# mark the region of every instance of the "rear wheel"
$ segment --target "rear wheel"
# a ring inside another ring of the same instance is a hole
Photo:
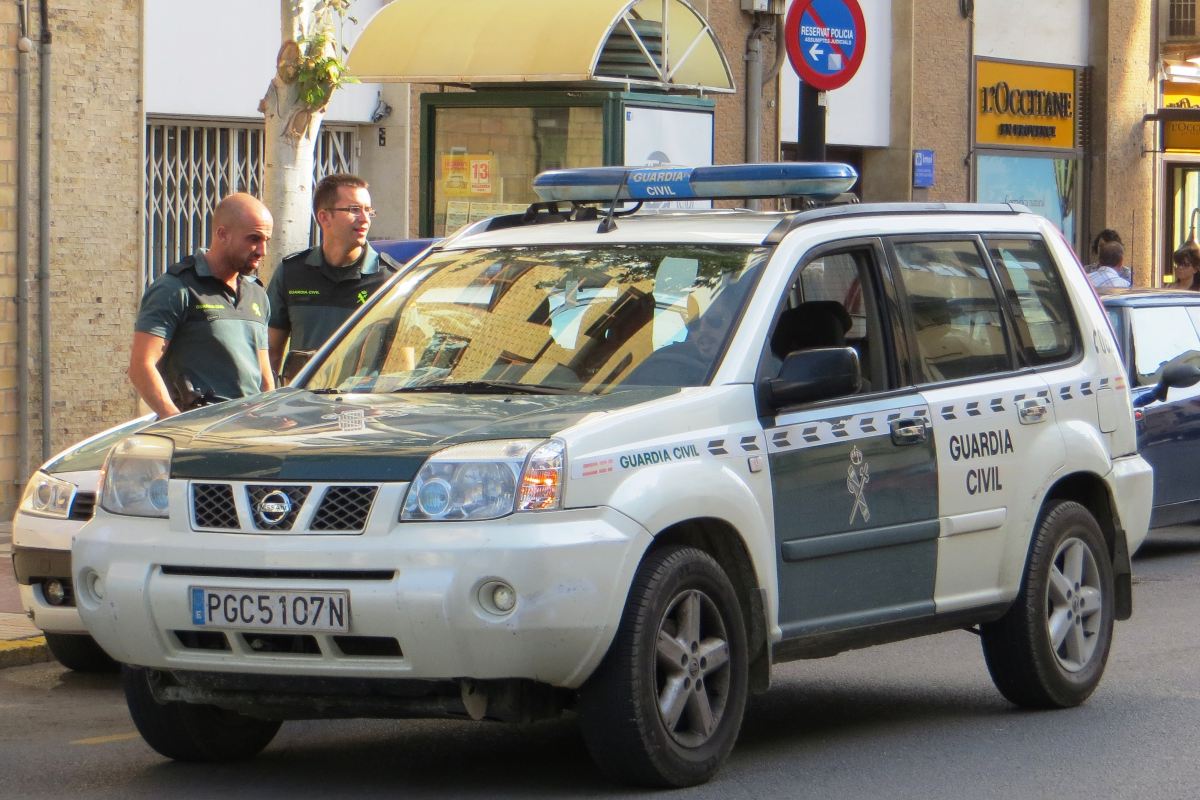
[[[152,673],[146,669],[125,666],[122,675],[125,694],[131,717],[144,740],[160,754],[179,761],[206,762],[239,760],[252,757],[269,745],[282,723],[277,720],[262,720],[212,706],[177,702],[159,702],[153,695],[150,684]]]
[[[120,665],[104,652],[91,636],[84,634],[65,634],[48,632],[44,634],[49,651],[60,664],[70,670],[86,673],[101,673],[116,672]]]
[[[727,575],[712,557],[696,548],[678,547],[651,552],[640,566],[632,586],[618,633],[604,661],[582,690],[580,700],[581,726],[590,754],[605,773],[621,781],[650,786],[679,787],[701,783],[712,777],[731,751],[739,731],[747,696],[747,646],[744,622],[737,596]]]
[[[1004,617],[982,627],[983,653],[994,683],[1004,696],[1017,705],[1034,708],[1062,708],[1081,704],[1094,690],[1102,677],[1111,645],[1114,619],[1114,579],[1109,552],[1096,520],[1086,508],[1076,502],[1060,501],[1047,507],[1040,518],[1018,597]]]

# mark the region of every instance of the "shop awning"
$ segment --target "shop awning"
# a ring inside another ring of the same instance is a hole
[[[729,65],[709,24],[686,0],[401,0],[393,0],[368,21],[347,59],[350,72],[363,82],[400,82],[486,86],[547,86],[569,88],[611,88],[616,85],[640,89],[695,92],[734,92],[734,85]]]

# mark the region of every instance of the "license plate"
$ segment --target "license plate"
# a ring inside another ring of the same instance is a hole
[[[214,587],[194,587],[188,587],[192,621],[197,626],[228,628],[250,628],[293,631],[348,632],[350,623],[350,608],[349,593],[345,591],[259,591]]]

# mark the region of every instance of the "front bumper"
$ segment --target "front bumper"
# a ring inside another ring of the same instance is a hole
[[[47,600],[42,589],[42,578],[71,579],[70,552],[72,539],[85,523],[78,520],[42,517],[18,511],[13,519],[13,558],[22,606],[39,629],[47,633],[85,634],[86,629],[74,604],[54,605]]]
[[[260,534],[181,531],[172,522],[99,513],[75,540],[73,560],[79,609],[89,632],[118,661],[160,669],[298,676],[408,678],[424,680],[524,678],[564,688],[578,688],[604,656],[617,627],[634,571],[651,538],[645,528],[609,507],[524,514],[478,523],[397,523],[381,535]],[[285,640],[302,644],[289,653],[262,646],[261,630],[196,626],[192,622],[188,590],[194,586],[254,591],[349,591],[351,625],[348,634],[303,633]],[[479,587],[497,578],[516,588],[517,606],[505,616],[489,611],[479,602]],[[395,650],[359,645],[394,638]]]

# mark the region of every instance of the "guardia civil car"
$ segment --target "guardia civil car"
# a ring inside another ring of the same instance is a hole
[[[849,205],[794,212],[638,210],[643,199],[839,194],[857,177],[843,164],[774,164],[652,169],[605,168],[544,173],[535,184],[543,200],[522,213],[483,221],[433,247],[374,297],[288,388],[160,422],[114,446],[104,469],[98,512],[75,539],[73,567],[81,616],[104,649],[125,664],[124,687],[134,722],[152,748],[176,760],[222,760],[251,756],[267,746],[284,719],[438,716],[525,722],[575,712],[594,761],[616,779],[653,786],[686,786],[710,779],[735,745],[749,693],[769,691],[773,664],[957,628],[979,633],[992,681],[1013,704],[1041,709],[1079,705],[1100,683],[1117,621],[1132,614],[1129,553],[1145,538],[1150,509],[1151,469],[1137,453],[1129,390],[1110,326],[1068,245],[1043,219],[1013,205]]]

